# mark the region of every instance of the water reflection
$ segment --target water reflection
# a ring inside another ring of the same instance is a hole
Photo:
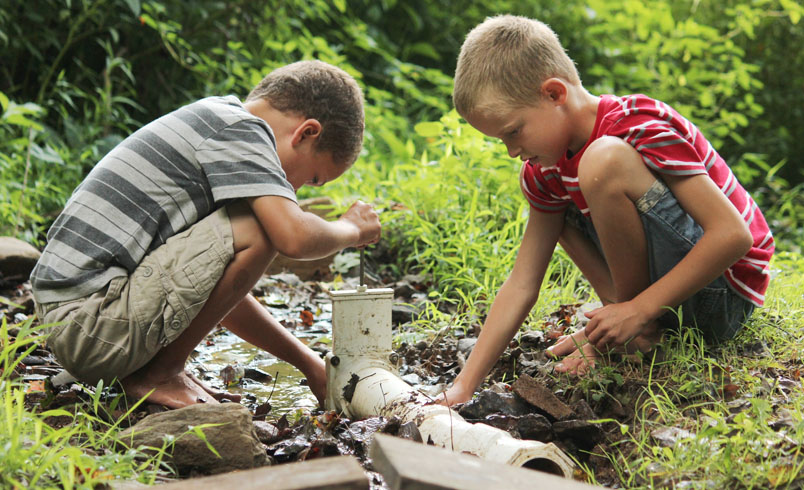
[[[317,401],[309,388],[302,384],[304,377],[295,367],[244,341],[226,329],[220,328],[212,332],[196,350],[189,364],[204,379],[217,388],[224,388],[220,373],[226,366],[239,365],[247,369],[258,369],[271,375],[273,379],[264,383],[245,378],[237,384],[226,389],[244,396],[243,404],[253,407],[269,401],[272,407],[270,417],[277,417],[297,409],[314,409],[318,407]],[[310,292],[302,299],[290,292],[275,286],[257,297],[273,316],[303,342],[311,346],[322,342],[328,344],[331,338],[331,302],[324,291]],[[309,314],[302,314],[303,310],[311,311],[313,320],[311,325],[304,323],[305,315],[309,320]]]

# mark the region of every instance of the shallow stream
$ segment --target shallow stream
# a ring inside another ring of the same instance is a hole
[[[298,409],[315,409],[318,405],[301,372],[293,366],[246,342],[224,328],[219,328],[212,332],[196,350],[188,366],[215,388],[224,389],[228,375],[223,371],[243,368],[243,378],[225,388],[229,392],[243,395],[245,405],[256,406],[269,402],[272,408],[270,413],[271,417],[278,417]],[[314,348],[316,344],[329,344],[331,337],[331,301],[326,292],[318,288],[304,287],[309,283],[302,283],[293,275],[275,275],[262,280],[254,294],[275,318],[304,343]],[[255,370],[271,375],[271,379],[257,380],[262,377]]]

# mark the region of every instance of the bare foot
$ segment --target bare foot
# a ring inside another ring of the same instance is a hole
[[[618,348],[617,352],[628,354],[634,354],[638,352],[645,353],[650,352],[658,344],[662,341],[662,331],[655,325],[645,330],[641,334],[625,344],[620,348]]]
[[[587,373],[591,368],[595,366],[597,360],[601,357],[601,353],[591,344],[587,340],[584,329],[581,329],[571,335],[566,335],[559,338],[556,344],[547,349],[547,353],[555,358],[567,356],[555,366],[555,371],[576,375],[582,375]]]
[[[165,380],[154,381],[138,373],[130,375],[121,381],[122,385],[127,396],[137,399],[146,397],[149,402],[163,405],[172,408],[180,408],[199,403],[218,403],[218,401],[188,376],[186,372],[182,371],[176,375]]]
[[[574,375],[583,375],[587,373],[595,366],[596,362],[601,356],[594,346],[587,342],[573,351],[554,367],[556,371]]]
[[[189,371],[185,371],[186,375],[206,392],[218,401],[223,401],[225,400],[237,403],[241,401],[242,397],[241,395],[224,391],[217,390],[209,386],[196,377],[194,374]]]

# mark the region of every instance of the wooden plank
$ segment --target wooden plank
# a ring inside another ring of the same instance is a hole
[[[484,460],[467,454],[458,454],[443,448],[418,443],[384,434],[376,434],[371,443],[370,454],[375,470],[381,473],[391,490],[441,490],[450,489],[473,490],[486,490],[504,488],[508,490],[543,489],[548,490],[587,490],[598,488],[583,483],[542,472]]]
[[[291,463],[223,474],[207,477],[190,479],[159,486],[165,490],[218,490],[222,489],[243,490],[269,489],[274,490],[369,490],[369,482],[365,472],[354,456],[336,456],[301,462]]]

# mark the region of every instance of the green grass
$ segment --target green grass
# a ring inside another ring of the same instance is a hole
[[[804,396],[800,378],[802,364],[801,349],[804,326],[804,257],[793,252],[776,255],[772,263],[774,273],[765,308],[758,310],[737,339],[717,348],[707,348],[700,336],[689,332],[671,337],[665,345],[663,358],[647,356],[641,364],[623,364],[612,367],[623,377],[644,386],[635,403],[636,417],[625,429],[625,437],[609,447],[605,455],[617,470],[620,484],[626,488],[671,488],[683,483],[683,488],[799,488],[804,482],[804,454],[804,419],[802,415]],[[690,434],[665,448],[650,434],[664,428],[678,428]],[[587,477],[596,483],[594,471],[587,466]],[[606,376],[605,371],[598,370],[596,376]]]
[[[111,416],[121,401],[123,396],[101,403],[102,384],[88,396],[89,400],[68,407],[43,410],[26,402],[26,393],[32,389],[15,372],[22,359],[43,343],[42,327],[34,327],[32,318],[14,326],[20,330],[15,337],[10,335],[5,317],[0,325],[0,441],[0,487],[17,489],[76,488],[93,488],[119,480],[133,480],[152,485],[159,474],[167,474],[170,470],[162,464],[165,448],[153,448],[149,454],[142,448],[129,448],[117,438],[120,423],[136,408],[137,404],[117,418]]]

